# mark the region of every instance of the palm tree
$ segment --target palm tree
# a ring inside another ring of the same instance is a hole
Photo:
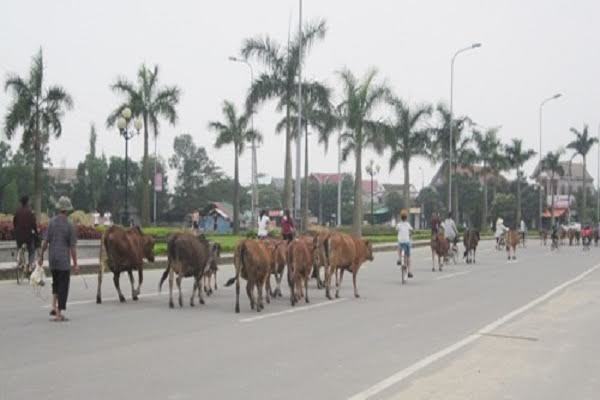
[[[208,127],[218,135],[215,144],[215,148],[220,148],[225,145],[233,144],[234,148],[234,188],[233,211],[234,234],[239,233],[239,211],[240,207],[239,180],[239,157],[242,153],[247,142],[252,142],[253,139],[259,143],[262,139],[261,135],[256,131],[249,128],[250,118],[250,114],[246,113],[238,117],[234,104],[226,100],[223,104],[222,111],[224,118],[224,122],[213,121],[209,123]]]
[[[432,107],[429,105],[419,105],[411,109],[410,106],[397,97],[390,96],[387,101],[393,109],[395,117],[395,121],[385,127],[386,142],[391,149],[391,155],[389,163],[389,172],[393,171],[399,161],[402,161],[404,174],[404,207],[410,207],[410,162],[413,157],[420,156],[427,156],[430,142],[429,139],[430,129],[423,125],[424,121],[432,115]]]
[[[309,128],[317,133],[320,142],[325,141],[335,126],[335,119],[330,101],[331,92],[329,88],[317,81],[312,81],[303,84],[302,117],[302,128],[304,132],[305,138],[304,179],[304,192],[302,215],[302,226],[303,230],[307,229],[308,225],[309,193],[309,182],[308,178],[309,164],[309,144],[308,146]],[[294,122],[298,121],[298,106],[297,99],[290,102],[289,121],[287,115],[282,118],[276,127],[276,132],[279,133],[285,130],[287,126],[291,126],[291,136],[294,140],[298,134],[298,124]]]
[[[324,39],[327,29],[324,19],[307,24],[304,28],[301,36],[297,35],[292,41],[288,40],[287,46],[283,47],[270,37],[246,39],[242,46],[241,54],[246,59],[254,58],[259,61],[268,69],[252,83],[247,101],[247,109],[254,109],[258,104],[271,99],[277,99],[277,111],[285,110],[286,116],[285,158],[284,177],[284,202],[285,208],[292,209],[292,172],[291,149],[292,134],[291,130],[292,122],[290,117],[291,111],[291,105],[297,95],[298,73],[300,66],[299,50],[302,49],[305,54],[318,39]],[[303,53],[302,60],[307,59]]]
[[[586,189],[587,167],[586,157],[592,146],[599,141],[594,137],[590,137],[588,131],[588,126],[586,123],[581,132],[574,128],[569,129],[576,137],[573,141],[568,144],[567,148],[574,150],[576,154],[581,155],[583,160],[583,170],[582,174],[583,182],[583,190],[582,213],[580,218],[582,222],[586,221],[587,193]]]
[[[151,69],[142,63],[137,73],[137,85],[124,78],[119,78],[110,86],[114,92],[125,96],[125,101],[116,108],[109,116],[106,123],[108,127],[114,126],[123,109],[130,108],[134,116],[141,116],[143,121],[144,143],[142,180],[142,225],[148,225],[150,220],[150,188],[149,183],[150,175],[148,159],[149,131],[151,126],[155,138],[159,135],[160,118],[166,119],[169,124],[175,125],[178,118],[176,108],[180,100],[181,92],[177,86],[159,86],[158,73],[158,65]]]
[[[474,154],[472,149],[470,148],[471,138],[466,135],[466,129],[472,123],[469,117],[460,117],[453,119],[452,125],[453,129],[452,142],[452,152],[454,162],[452,166],[453,174],[455,177],[458,166],[471,166]],[[449,140],[451,115],[449,110],[445,104],[441,103],[435,108],[441,120],[441,125],[436,129],[430,155],[432,160],[440,162],[445,165],[446,175],[447,177],[449,165],[448,161],[450,152]],[[452,200],[453,210],[448,210],[453,212],[455,218],[459,219],[458,188],[458,182],[453,181],[452,194],[453,202]]]
[[[516,170],[517,188],[517,216],[516,220],[518,224],[522,217],[522,206],[521,181],[523,178],[523,171],[521,170],[522,166],[534,156],[536,152],[530,149],[524,150],[521,139],[513,138],[511,144],[505,146],[505,151],[509,165]]]
[[[370,146],[374,148],[379,152],[383,152],[384,140],[382,124],[371,119],[373,112],[389,95],[389,88],[384,84],[375,84],[376,70],[372,70],[360,81],[348,70],[344,70],[339,73],[343,86],[343,99],[340,105],[340,110],[346,130],[340,135],[343,146],[341,158],[345,161],[352,152],[355,159],[355,174],[353,216],[353,233],[360,237],[362,233],[362,217],[363,213],[362,190],[362,160],[363,150]]]
[[[560,158],[564,151],[560,149],[555,152],[548,152],[546,156],[542,159],[542,170],[550,171],[550,179],[551,213],[551,223],[553,227],[555,222],[554,209],[554,180],[556,175],[563,176],[564,174],[564,170],[560,162]]]
[[[497,163],[501,149],[501,143],[497,136],[498,129],[493,128],[488,130],[484,133],[478,130],[473,130],[473,138],[477,151],[477,158],[482,164],[481,174],[483,178],[483,199],[482,210],[481,229],[487,226],[488,212],[488,178],[495,170],[493,168]]]
[[[43,172],[44,154],[48,149],[48,144],[51,136],[58,138],[62,132],[62,119],[66,110],[70,110],[73,106],[72,98],[63,87],[54,85],[45,88],[43,79],[44,73],[43,56],[41,48],[33,58],[28,80],[15,75],[9,76],[5,83],[5,90],[12,92],[13,97],[12,102],[9,106],[5,121],[4,131],[8,139],[12,138],[19,127],[23,128],[21,147],[26,151],[33,151],[34,159],[33,171],[34,175],[34,210],[39,221],[41,213],[42,187],[41,177]]]

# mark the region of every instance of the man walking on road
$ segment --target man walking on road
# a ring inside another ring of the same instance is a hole
[[[70,258],[72,259],[73,265],[73,271],[78,275],[79,269],[77,262],[76,244],[77,240],[76,235],[76,230],[68,220],[67,215],[73,208],[69,198],[63,196],[58,200],[57,207],[59,214],[50,221],[48,228],[47,235],[44,241],[40,258],[39,264],[42,265],[44,252],[49,248],[49,265],[52,275],[52,288],[53,298],[51,315],[55,317],[51,320],[60,322],[68,319],[62,314],[66,307],[70,282],[70,268],[71,270]]]
[[[35,255],[36,245],[35,240],[38,234],[35,214],[34,214],[29,206],[29,200],[28,196],[24,196],[20,199],[21,207],[16,212],[13,218],[13,224],[16,242],[18,251],[24,244],[28,252],[28,264],[26,274],[30,273],[35,262]]]

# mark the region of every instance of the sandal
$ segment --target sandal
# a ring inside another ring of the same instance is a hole
[[[56,316],[56,312],[54,309],[50,311],[49,314],[51,316]]]

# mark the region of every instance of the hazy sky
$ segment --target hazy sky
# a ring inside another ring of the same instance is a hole
[[[458,114],[467,114],[484,127],[501,125],[500,137],[506,141],[514,137],[523,138],[527,146],[538,149],[538,108],[541,100],[559,91],[564,97],[545,106],[543,153],[555,149],[571,140],[570,127],[589,123],[592,134],[596,135],[600,119],[600,54],[598,50],[600,2],[596,0],[561,1],[557,0],[374,0],[368,1],[304,0],[305,19],[326,18],[329,29],[325,40],[315,45],[306,62],[306,77],[322,79],[334,87],[339,87],[335,72],[346,66],[360,76],[373,65],[399,96],[412,103],[449,101],[450,59],[455,50],[475,42],[483,42],[482,49],[461,55],[456,64],[455,109]],[[170,157],[175,134],[191,133],[197,143],[210,149],[209,155],[229,174],[233,172],[232,149],[213,150],[214,134],[206,129],[208,121],[221,118],[221,102],[229,98],[241,107],[249,84],[249,72],[245,66],[227,61],[230,55],[238,55],[243,38],[267,34],[285,43],[291,16],[294,31],[297,26],[297,0],[122,1],[4,0],[0,8],[0,73],[15,72],[26,75],[33,54],[42,45],[46,64],[46,83],[60,83],[72,94],[76,107],[65,116],[63,136],[50,144],[53,163],[75,167],[87,151],[89,124],[95,122],[99,131],[98,147],[108,155],[123,155],[124,143],[115,130],[105,129],[106,115],[121,101],[108,88],[119,74],[133,80],[140,63],[159,64],[161,83],[179,85],[183,92],[179,110],[180,120],[174,128],[163,123],[158,143],[159,154]],[[258,153],[259,171],[274,176],[283,176],[284,148],[283,136],[274,136],[274,126],[279,117],[270,104],[261,108],[254,121],[268,140]],[[335,172],[336,152],[331,150],[327,156],[316,142],[312,143],[311,172]],[[427,181],[436,170],[428,161],[417,160],[412,164],[411,179],[420,189],[422,166]],[[403,178],[401,166],[389,174],[386,159],[378,158],[382,166],[381,181],[399,183]],[[250,158],[247,152],[242,159],[241,179],[246,183],[250,178]],[[589,171],[596,177],[597,151],[594,147],[589,158]],[[141,158],[142,139],[133,140],[133,157]],[[0,91],[0,110],[3,118],[9,98]],[[342,168],[353,171],[351,159]],[[256,73],[263,68],[256,63]]]

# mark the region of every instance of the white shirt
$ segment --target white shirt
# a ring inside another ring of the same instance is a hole
[[[398,243],[410,243],[410,234],[413,229],[409,222],[407,221],[403,221],[399,223],[398,223],[396,227],[396,228],[398,232]]]
[[[257,233],[259,237],[266,237],[268,234],[268,230],[267,230],[270,220],[268,216],[264,215],[259,220],[258,227],[258,231]]]
[[[452,239],[456,238],[457,233],[457,229],[455,224],[453,220],[449,218],[442,223],[442,226],[444,230],[444,234],[446,239]]]
[[[520,230],[521,232],[525,232],[526,230],[526,226],[524,221],[522,219],[520,225]]]
[[[495,237],[498,238],[504,234],[504,232],[508,229],[502,224],[497,224],[496,228]]]

